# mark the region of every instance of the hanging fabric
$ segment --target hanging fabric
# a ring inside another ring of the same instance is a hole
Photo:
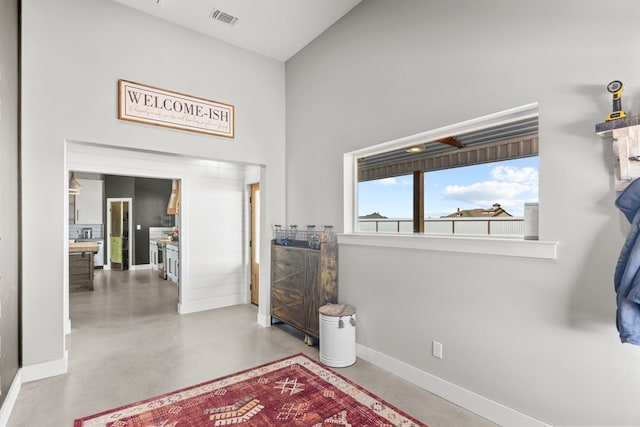
[[[636,179],[621,192],[615,203],[631,224],[631,229],[619,256],[614,275],[614,286],[617,296],[617,312],[616,321],[621,341],[625,343],[640,345],[640,179]]]

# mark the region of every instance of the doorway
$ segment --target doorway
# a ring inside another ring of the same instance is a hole
[[[183,314],[237,304],[251,303],[249,284],[251,279],[250,268],[251,252],[249,246],[250,235],[249,184],[261,182],[264,177],[264,167],[181,156],[170,156],[164,153],[141,152],[134,149],[124,149],[72,141],[67,144],[67,166],[69,170],[79,170],[121,177],[130,176],[132,170],[138,171],[137,176],[148,178],[167,178],[181,179],[180,198],[180,245],[178,313]],[[130,251],[130,270],[123,273],[139,270],[137,253],[142,249],[138,243],[138,220],[145,211],[139,194],[121,191],[120,194],[104,191],[108,198],[132,197],[136,206],[129,205],[130,225],[130,242],[136,238]],[[261,310],[266,310],[264,295],[265,289],[263,277],[261,286],[257,284],[256,290],[260,289]],[[264,197],[260,197],[261,211],[260,233],[264,233]],[[107,228],[111,221],[105,208],[105,237],[110,241]],[[62,314],[68,319],[68,297]],[[262,313],[260,323],[266,325],[267,316]],[[264,277],[264,265],[259,265],[263,271],[259,274]],[[143,224],[141,232],[148,234]],[[158,208],[167,209],[166,203]],[[151,250],[147,244],[147,256]],[[261,194],[265,186],[261,183]],[[262,254],[266,251],[262,243]],[[225,244],[211,244],[221,241]],[[105,199],[105,207],[110,202]],[[111,250],[105,246],[105,252]]]
[[[259,238],[260,234],[260,230],[259,226],[260,222],[260,213],[259,209],[260,205],[260,183],[255,183],[250,185],[250,223],[251,235],[250,239],[251,265],[251,280],[250,284],[251,296],[251,303],[255,305],[259,305],[259,261],[260,243]]]
[[[130,266],[130,254],[132,254],[132,225],[130,220],[132,209],[132,198],[108,198],[107,201],[107,261],[106,266],[111,269],[120,270],[128,270]]]

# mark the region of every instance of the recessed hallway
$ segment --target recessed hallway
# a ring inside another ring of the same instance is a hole
[[[185,315],[177,315],[178,290],[172,283],[161,279],[153,271],[97,271],[94,291],[70,294],[70,313],[73,331],[66,337],[69,354],[69,367],[66,375],[23,384],[8,425],[12,427],[25,426],[71,426],[75,419],[209,380],[300,352],[318,360],[318,348],[305,345],[300,335],[282,324],[267,329],[256,324],[257,308],[252,305],[243,305]],[[358,360],[354,366],[337,370],[342,374],[430,426],[488,427],[494,425],[362,360]]]

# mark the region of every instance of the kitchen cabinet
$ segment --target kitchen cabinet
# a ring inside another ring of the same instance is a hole
[[[167,273],[167,278],[177,284],[179,283],[179,249],[177,245],[171,244],[166,244],[166,254],[167,265],[165,266]]]
[[[157,271],[158,269],[158,244],[156,240],[150,240],[149,245],[149,260],[151,267],[152,271]]]
[[[94,256],[94,267],[103,267],[104,265],[104,241],[100,240],[95,242],[98,244],[98,251]]]
[[[69,243],[69,291],[72,292],[74,291],[93,290],[94,266],[94,254],[98,252],[99,246],[97,242],[77,242],[75,243]]]
[[[319,249],[312,249],[307,246],[283,246],[275,244],[273,239],[271,249],[271,316],[300,330],[306,334],[305,340],[306,344],[314,344],[314,338],[319,338],[319,308],[328,303],[337,303],[337,244],[332,242],[322,243]]]
[[[83,252],[81,253],[77,253],[69,254],[69,290],[72,291],[93,290],[93,259],[94,255],[90,252]]]
[[[97,180],[78,179],[82,187],[79,194],[75,195],[75,211],[74,224],[103,224],[103,180]]]

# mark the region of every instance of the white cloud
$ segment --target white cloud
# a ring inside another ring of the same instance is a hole
[[[453,185],[446,186],[444,193],[444,197],[454,198],[471,202],[477,200],[486,200],[511,199],[523,193],[534,191],[534,186],[513,182],[485,181],[471,184],[467,186]]]
[[[398,183],[396,179],[396,178],[391,177],[389,178],[380,179],[378,182],[382,185],[386,186],[395,185]]]
[[[500,203],[503,208],[521,206],[524,201],[535,200],[538,189],[538,173],[535,168],[527,167],[522,168],[498,165],[491,170],[492,180],[478,182],[468,185],[447,185],[443,192],[443,197],[468,203],[473,206],[488,208],[494,203]]]
[[[516,183],[525,183],[537,185],[538,179],[538,171],[532,167],[525,167],[521,168],[509,166],[499,165],[492,169],[491,175],[495,180]]]

